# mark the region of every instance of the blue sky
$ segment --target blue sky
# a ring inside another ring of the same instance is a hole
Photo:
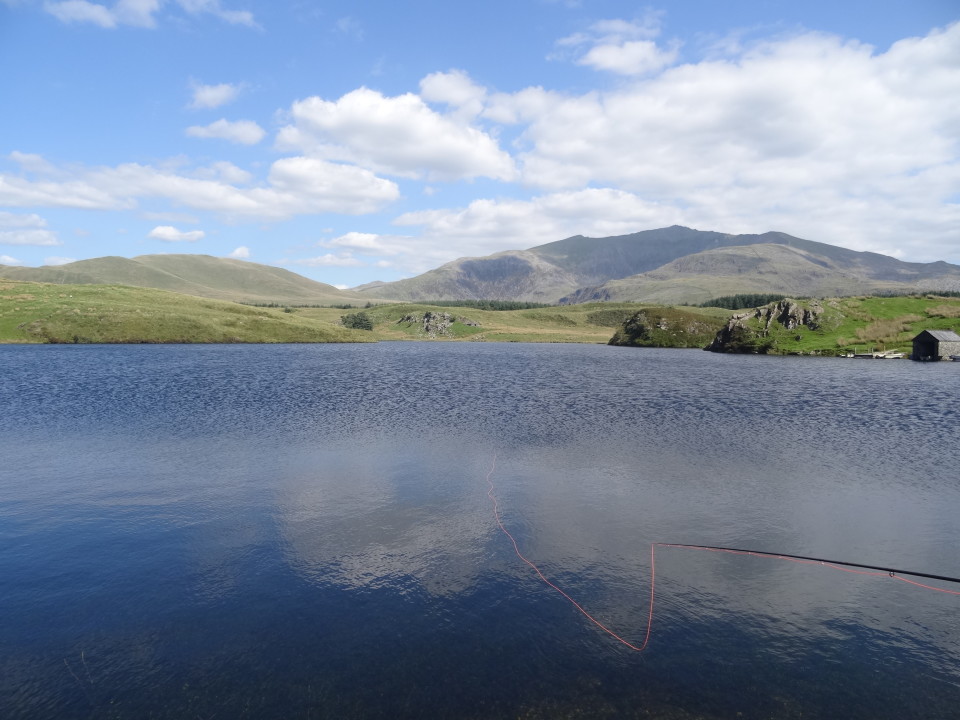
[[[0,0],[0,263],[35,266],[110,255],[201,253],[276,265],[340,287],[408,277],[453,259],[533,246],[577,234],[598,237],[678,224],[731,233],[777,231],[859,250],[873,250],[911,261],[960,261],[960,8],[954,0],[807,2],[677,0],[652,6],[609,0],[489,0],[484,3],[200,0]]]

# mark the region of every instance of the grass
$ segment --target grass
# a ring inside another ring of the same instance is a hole
[[[372,340],[369,333],[354,331],[296,313],[286,313],[279,309],[258,308],[159,290],[113,285],[64,285],[0,280],[0,342],[11,343],[255,343],[360,342]]]

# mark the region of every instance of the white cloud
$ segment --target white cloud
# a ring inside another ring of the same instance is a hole
[[[42,246],[57,246],[62,244],[55,233],[49,230],[35,229],[22,229],[18,230],[0,230],[0,245],[19,245]]]
[[[74,258],[55,256],[51,256],[44,259],[44,265],[49,266],[58,266],[78,261]]]
[[[377,211],[384,205],[399,198],[399,189],[393,182],[379,178],[370,171],[350,166],[336,164],[313,158],[301,157],[290,157],[276,161],[271,168],[269,179],[274,190],[261,199],[268,208],[271,201],[278,203],[280,207],[289,206],[288,214],[316,212],[336,212],[348,214],[364,214]]]
[[[46,221],[37,214],[17,214],[4,211],[0,211],[0,245],[58,246],[62,244],[55,232],[46,229]]]
[[[248,120],[230,121],[220,119],[206,126],[192,126],[187,128],[186,132],[188,136],[200,138],[212,138],[223,139],[236,144],[252,145],[261,141],[266,133],[257,123]]]
[[[325,159],[351,162],[375,171],[410,177],[450,179],[481,177],[510,181],[515,174],[512,158],[498,147],[496,140],[481,130],[435,112],[415,94],[387,97],[374,90],[360,88],[333,102],[314,97],[293,103],[291,110],[293,124],[282,129],[278,136],[278,146],[287,149],[295,148]]]
[[[304,157],[287,157],[275,161],[270,168],[266,184],[242,189],[219,179],[196,178],[131,162],[120,166],[86,169],[73,168],[69,180],[32,180],[0,174],[0,205],[11,207],[70,207],[88,209],[133,209],[141,198],[164,198],[180,206],[219,213],[228,220],[251,219],[279,220],[302,214],[336,213],[341,214],[363,214],[375,212],[399,197],[399,189],[396,184],[361,168]]]
[[[205,233],[199,230],[183,232],[172,226],[158,226],[149,232],[147,237],[167,242],[195,242],[205,237]]]
[[[211,85],[205,85],[191,81],[192,95],[191,108],[198,109],[212,109],[230,103],[237,98],[242,89],[241,85],[226,83]]]
[[[254,28],[258,26],[252,13],[248,11],[227,10],[222,7],[220,0],[176,0],[180,7],[189,14],[210,14],[230,24],[243,25]]]
[[[208,166],[197,168],[191,173],[192,177],[203,179],[219,180],[225,183],[236,185],[243,185],[251,183],[253,179],[253,175],[247,171],[227,161],[217,161]]]
[[[463,70],[452,70],[448,72],[437,72],[424,77],[420,82],[420,96],[428,102],[443,103],[456,108],[458,117],[469,118],[478,115],[483,109],[487,94],[487,89],[474,83],[470,77]]]
[[[70,207],[82,209],[116,209],[129,208],[134,205],[127,199],[116,196],[83,180],[72,180],[64,182],[52,181],[32,181],[12,176],[0,175],[0,204],[12,207],[29,207],[33,206],[52,207]]]
[[[286,262],[301,266],[312,267],[347,267],[364,265],[361,261],[355,258],[349,253],[341,253],[336,255],[329,253],[321,256],[291,260]]]
[[[9,158],[20,165],[23,170],[29,172],[43,174],[54,174],[56,171],[55,167],[38,154],[24,153],[18,151],[14,151],[9,154]]]
[[[677,46],[667,50],[660,49],[655,42],[646,40],[624,42],[618,45],[614,44],[598,45],[592,48],[577,61],[578,64],[590,66],[596,69],[614,72],[625,75],[637,75],[650,73],[673,63],[678,55]]]
[[[237,259],[248,259],[251,253],[248,247],[244,246],[239,246],[234,250],[230,253],[229,253],[227,257]]]
[[[654,40],[660,33],[660,13],[650,11],[642,18],[633,22],[618,19],[598,21],[586,31],[563,38],[556,43],[561,51],[552,55],[550,59],[565,59],[571,55],[577,64],[625,75],[641,75],[657,71],[675,62],[679,54],[679,45],[673,42],[668,49],[660,48]]]
[[[0,211],[0,229],[5,228],[39,228],[46,227],[46,221],[40,216],[36,214],[17,214],[4,211]]]
[[[385,235],[357,232],[349,232],[336,238],[318,242],[318,246],[328,248],[345,248],[366,254],[387,255],[393,255],[399,253],[405,242],[412,238],[401,236]]]
[[[67,0],[63,2],[44,2],[44,9],[59,20],[66,23],[77,22],[89,22],[104,28],[114,28],[117,24],[117,20],[113,13],[105,6],[83,0]]]
[[[8,255],[4,255],[0,254],[0,264],[5,265],[11,266],[15,266],[22,265],[22,261]]]
[[[156,26],[156,15],[164,4],[169,4],[162,0],[117,0],[111,6],[86,0],[65,0],[56,2],[48,1],[44,3],[44,9],[63,23],[89,23],[110,29],[123,25],[138,27],[151,28]],[[213,15],[231,24],[240,24],[256,28],[256,23],[252,14],[248,11],[233,11],[222,8],[219,0],[176,0],[177,4],[187,13],[193,15],[204,13]]]

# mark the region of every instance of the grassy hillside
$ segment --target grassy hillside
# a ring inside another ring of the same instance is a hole
[[[910,354],[912,338],[925,329],[960,330],[960,298],[931,295],[894,297],[858,297],[836,298],[820,301],[799,301],[800,306],[817,309],[818,316],[815,328],[804,326],[788,329],[774,322],[768,330],[763,330],[761,321],[752,316],[744,319],[743,324],[760,339],[770,341],[770,352],[788,354],[812,354],[831,355],[877,351],[900,351]]]
[[[296,304],[328,304],[360,301],[360,295],[309,279],[284,269],[240,260],[202,255],[171,254],[141,256],[131,259],[120,257],[107,257],[79,261],[59,266],[35,268],[0,266],[0,277],[15,280],[64,284],[110,284],[160,289],[174,292],[237,302]]]
[[[372,340],[369,333],[350,330],[316,319],[278,309],[256,308],[217,300],[205,299],[159,290],[108,285],[60,285],[0,280],[0,342],[13,343],[217,343],[360,342]]]

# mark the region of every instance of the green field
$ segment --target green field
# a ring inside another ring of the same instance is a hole
[[[11,343],[262,343],[363,342],[372,340],[369,333],[347,329],[301,314],[285,312],[281,309],[261,308],[179,294],[167,291],[111,285],[64,285],[0,280],[0,342]]]

